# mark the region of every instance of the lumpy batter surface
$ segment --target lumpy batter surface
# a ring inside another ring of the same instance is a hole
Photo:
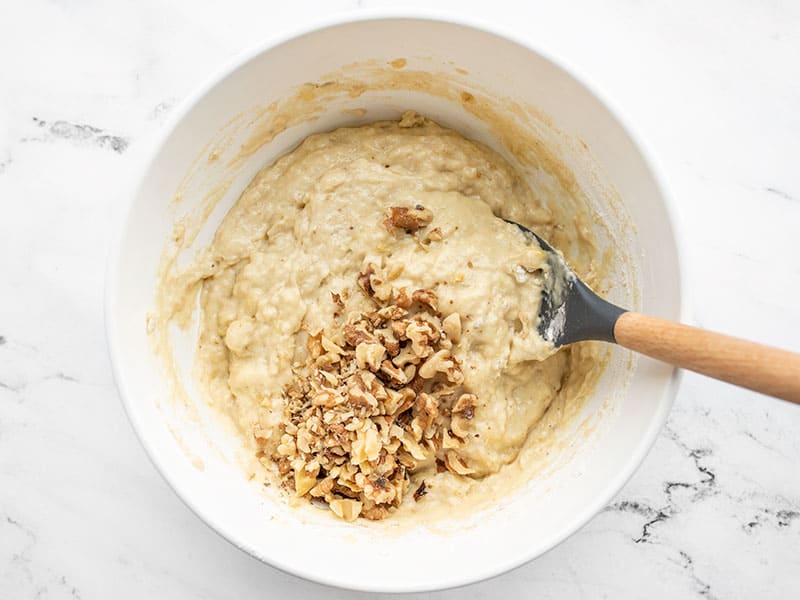
[[[601,362],[590,346],[565,348],[555,353],[535,332],[540,293],[536,280],[546,266],[542,251],[496,215],[509,215],[558,245],[563,240],[580,249],[586,232],[574,215],[563,223],[499,154],[411,112],[400,120],[312,135],[293,151],[259,172],[223,221],[189,281],[200,282],[200,334],[195,367],[211,402],[234,421],[248,450],[258,456],[268,478],[282,483],[289,495],[325,502],[339,518],[390,518],[399,512],[423,512],[426,505],[448,505],[468,497],[495,497],[513,481],[522,482],[536,445],[546,444],[548,434],[576,412],[591,388]],[[178,298],[198,289],[189,283],[168,291]]]

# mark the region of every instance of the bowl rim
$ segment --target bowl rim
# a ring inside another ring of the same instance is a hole
[[[661,195],[675,249],[679,320],[685,320],[687,313],[687,280],[684,237],[674,200],[665,182],[661,167],[652,149],[607,93],[603,92],[578,68],[565,59],[555,56],[521,34],[496,23],[450,11],[385,7],[357,10],[306,21],[304,25],[284,29],[229,59],[201,84],[179,102],[159,129],[150,139],[134,179],[135,184],[123,204],[112,229],[114,233],[106,267],[104,299],[104,321],[112,371],[124,410],[138,439],[150,461],[173,492],[202,522],[229,543],[269,566],[303,579],[328,586],[368,592],[393,593],[421,592],[456,588],[494,578],[513,570],[545,554],[570,537],[601,511],[622,489],[643,462],[665,424],[683,376],[679,369],[673,369],[650,427],[643,431],[639,443],[613,478],[609,479],[604,489],[563,527],[559,535],[530,551],[501,563],[493,563],[485,569],[445,579],[433,586],[410,581],[403,585],[366,585],[352,580],[320,576],[313,569],[283,562],[279,554],[266,556],[256,548],[237,539],[212,515],[201,509],[169,476],[166,467],[150,443],[127,385],[120,348],[119,333],[114,317],[119,274],[117,268],[122,252],[122,243],[129,219],[148,173],[176,127],[219,82],[261,54],[293,39],[338,26],[369,21],[400,20],[432,21],[472,29],[495,36],[523,47],[564,72],[598,101],[629,137],[652,176]]]

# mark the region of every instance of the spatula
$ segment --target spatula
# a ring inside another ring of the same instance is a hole
[[[541,275],[542,295],[538,318],[538,330],[541,336],[556,347],[581,341],[596,340],[614,343],[658,360],[762,393],[800,404],[800,354],[626,310],[604,300],[579,279],[560,254],[534,232],[515,222],[507,221],[521,229],[530,244],[538,244],[547,254],[548,270]]]

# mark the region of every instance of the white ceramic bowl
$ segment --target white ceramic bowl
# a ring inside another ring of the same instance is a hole
[[[290,96],[299,84],[329,80],[344,65],[369,61],[380,69],[401,56],[408,62],[402,69],[440,73],[451,82],[537,108],[542,139],[556,146],[610,227],[598,235],[616,252],[612,279],[611,298],[657,316],[679,319],[683,310],[678,247],[666,192],[642,146],[607,103],[556,61],[525,42],[448,20],[375,15],[333,24],[265,46],[240,59],[176,110],[145,169],[112,253],[107,282],[107,331],[116,379],[132,424],[158,470],[192,510],[233,544],[280,569],[327,584],[372,591],[420,591],[456,586],[496,575],[536,557],[571,535],[609,502],[641,462],[664,422],[676,390],[677,374],[669,367],[646,360],[637,361],[618,349],[584,414],[552,465],[516,494],[470,520],[388,533],[319,516],[291,512],[248,481],[231,456],[236,441],[214,424],[198,401],[199,418],[191,418],[172,397],[145,330],[146,317],[153,307],[160,256],[177,218],[214,208],[196,243],[203,244],[256,171],[312,132],[399,114],[404,108],[415,108],[446,125],[498,147],[489,130],[457,100],[402,87],[329,98],[312,119],[265,136],[231,169],[225,152],[237,153],[264,117],[263,107]],[[190,341],[176,341],[177,362],[183,366],[191,360]],[[215,149],[224,160],[206,160]]]

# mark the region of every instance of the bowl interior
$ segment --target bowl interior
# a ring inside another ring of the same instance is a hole
[[[587,193],[600,220],[596,234],[612,255],[608,293],[612,301],[666,318],[679,318],[681,302],[677,251],[665,198],[652,170],[631,136],[604,104],[562,68],[528,48],[491,33],[458,24],[420,19],[376,19],[340,24],[306,34],[252,55],[194,98],[174,120],[149,165],[135,195],[110,267],[107,312],[110,348],[118,382],[128,413],[151,458],[182,499],[228,540],[277,567],[324,583],[377,591],[408,591],[448,587],[495,575],[544,552],[581,526],[618,491],[644,456],[664,420],[674,393],[674,374],[671,368],[615,350],[611,362],[558,459],[512,498],[499,498],[496,505],[470,520],[395,531],[342,523],[311,511],[290,511],[270,492],[249,483],[236,459],[236,440],[198,401],[190,383],[191,335],[175,333],[173,340],[178,371],[184,374],[189,406],[177,399],[149,340],[146,323],[153,306],[164,247],[178,220],[198,232],[193,248],[207,244],[225,213],[257,171],[314,132],[396,116],[410,107],[511,157],[509,148],[468,100],[482,95],[512,100],[502,105],[524,126],[554,148]],[[362,88],[324,84],[342,81],[376,83]]]

